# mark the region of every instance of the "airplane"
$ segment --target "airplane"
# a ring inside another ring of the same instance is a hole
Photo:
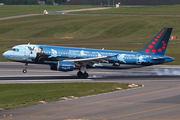
[[[23,69],[23,73],[27,73],[27,65],[30,64],[43,64],[50,65],[50,70],[61,71],[65,72],[72,71],[76,69],[78,69],[77,76],[83,78],[88,78],[89,74],[87,73],[87,69],[94,68],[118,69],[123,69],[143,67],[148,66],[160,64],[174,61],[174,58],[168,56],[164,56],[169,40],[172,30],[172,28],[163,28],[143,49],[137,52],[133,52],[108,50],[93,49],[80,48],[66,47],[53,46],[39,45],[28,44],[18,45],[13,47],[9,50],[3,53],[3,57],[9,60],[17,62],[25,63],[25,68]]]

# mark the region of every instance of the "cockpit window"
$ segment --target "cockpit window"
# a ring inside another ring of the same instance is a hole
[[[12,48],[9,50],[19,52],[19,49],[15,48]]]

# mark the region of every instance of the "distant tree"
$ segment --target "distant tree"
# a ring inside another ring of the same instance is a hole
[[[62,0],[54,0],[55,3],[62,4]]]
[[[37,5],[38,4],[38,0],[4,0],[5,2],[4,3],[8,5]],[[3,0],[1,0],[1,1],[2,1]]]
[[[5,3],[7,1],[5,0],[0,0],[0,3]]]
[[[21,4],[21,0],[13,0],[13,2],[16,6],[17,5]]]
[[[53,5],[54,0],[47,0],[46,4],[49,5]]]
[[[38,1],[43,1],[47,2],[47,0],[40,0]]]
[[[32,0],[32,4],[37,5],[38,5],[38,0]]]
[[[37,5],[38,4],[38,0],[27,0],[27,4],[30,5]]]
[[[63,2],[64,5],[67,1],[68,0],[62,0]]]
[[[19,4],[18,0],[12,0],[14,5],[18,5]]]
[[[14,1],[12,0],[6,0],[6,4],[9,5],[13,5],[14,3]]]
[[[27,4],[27,0],[20,0],[22,5],[26,5]]]
[[[66,0],[54,0],[55,3],[62,4],[64,4],[68,1]]]

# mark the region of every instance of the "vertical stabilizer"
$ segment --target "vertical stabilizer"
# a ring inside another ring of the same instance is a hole
[[[169,40],[172,30],[172,28],[163,28],[148,44],[140,51],[138,51],[144,53],[149,54],[153,54],[164,55],[168,44]]]

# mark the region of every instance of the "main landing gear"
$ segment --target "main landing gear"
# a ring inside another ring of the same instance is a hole
[[[78,77],[88,78],[89,74],[85,71],[84,73],[81,71],[80,70],[77,74]]]
[[[22,72],[25,73],[27,73],[27,69],[28,63],[25,63],[25,67]]]

